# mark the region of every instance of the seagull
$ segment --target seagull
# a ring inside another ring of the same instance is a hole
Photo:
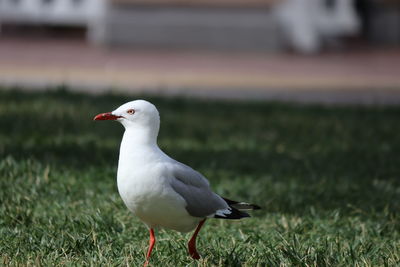
[[[200,258],[196,248],[196,237],[207,218],[230,219],[239,219],[251,216],[245,211],[259,209],[257,205],[232,200],[224,198],[213,192],[207,179],[201,174],[190,167],[171,158],[160,149],[157,144],[157,138],[160,126],[160,117],[157,108],[150,102],[143,100],[135,100],[124,104],[113,111],[96,115],[93,120],[114,120],[120,122],[125,128],[120,148],[117,176],[118,191],[127,208],[149,228],[150,238],[146,259],[144,266],[148,265],[155,242],[154,229],[170,229],[182,232],[188,232],[196,229],[188,243],[189,255],[196,260]]]

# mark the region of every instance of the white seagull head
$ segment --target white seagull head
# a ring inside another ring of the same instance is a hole
[[[122,105],[113,111],[99,114],[94,117],[94,120],[115,120],[119,122],[124,126],[126,130],[138,130],[140,129],[147,130],[153,133],[157,134],[159,129],[160,120],[159,113],[156,107],[151,103],[147,101],[143,100],[133,100],[135,101],[128,102]]]

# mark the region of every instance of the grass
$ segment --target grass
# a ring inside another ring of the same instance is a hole
[[[306,106],[274,103],[220,102],[184,99],[148,98],[158,106],[162,117],[159,145],[170,155],[196,168],[209,178],[214,190],[226,197],[253,202],[263,206],[263,210],[253,213],[253,218],[237,221],[208,220],[198,239],[198,247],[203,258],[196,263],[187,255],[186,245],[189,235],[168,231],[156,231],[158,240],[151,262],[154,266],[400,266],[400,136],[400,107],[332,107]],[[93,96],[56,91],[44,93],[29,93],[10,90],[0,90],[0,265],[11,266],[35,265],[54,266],[118,266],[122,265],[139,266],[143,263],[148,241],[147,228],[127,211],[118,195],[115,180],[119,145],[123,129],[116,123],[91,121],[95,114],[111,110],[133,98],[119,95]]]

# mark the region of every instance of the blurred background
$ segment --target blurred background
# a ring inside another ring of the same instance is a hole
[[[105,91],[142,92],[160,95],[185,95],[218,98],[241,98],[291,100],[306,102],[382,103],[389,104],[400,104],[400,2],[395,0],[125,0],[0,0],[0,84],[4,86],[17,86],[29,89],[40,89],[62,84],[72,89],[97,93]]]
[[[115,179],[122,126],[91,121],[95,114],[110,111],[129,100],[144,97],[156,105],[161,115],[160,147],[173,157],[195,168],[208,178],[216,192],[229,198],[248,201],[264,207],[250,219],[235,223],[209,221],[199,241],[205,257],[198,266],[400,266],[400,122],[400,0],[65,0],[0,0],[0,266],[141,266],[148,245],[147,232],[139,221],[129,214],[119,196]],[[176,233],[164,232],[151,261],[154,266],[194,266],[182,247],[184,237]],[[280,103],[294,100],[296,104]]]

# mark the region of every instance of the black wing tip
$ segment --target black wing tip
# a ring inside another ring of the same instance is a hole
[[[243,218],[251,217],[248,213],[244,212],[241,211],[242,215],[242,219]]]
[[[230,206],[232,207],[232,205],[239,204],[244,204],[248,206],[248,209],[254,210],[258,210],[262,209],[261,207],[255,204],[253,204],[242,202],[231,200],[223,197],[224,201]]]
[[[231,213],[224,216],[218,215],[214,215],[214,218],[223,219],[240,219],[244,218],[251,217],[248,213],[244,212],[232,207],[230,207]]]

